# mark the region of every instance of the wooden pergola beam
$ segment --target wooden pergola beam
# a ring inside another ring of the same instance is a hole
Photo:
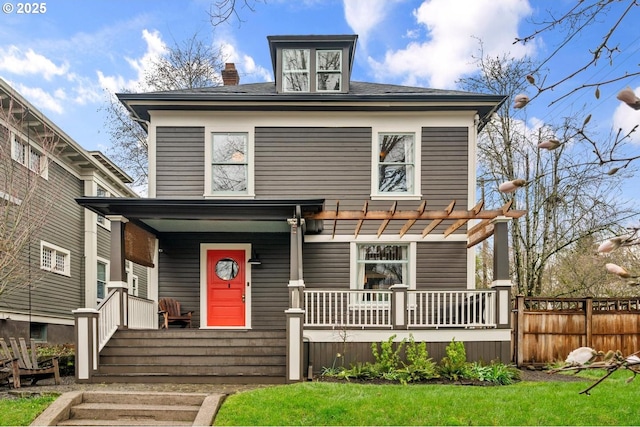
[[[410,219],[404,224],[400,232],[400,237],[404,236],[415,223],[418,220],[414,219]],[[426,208],[427,201],[423,200],[420,206],[417,211],[419,215],[423,214]]]
[[[347,210],[338,212],[332,211],[326,211],[305,215],[306,219],[325,220],[406,220],[443,220],[448,219],[452,220],[465,219],[492,219],[498,216],[506,216],[512,218],[518,218],[524,215],[526,211],[516,210],[511,210],[505,213],[500,209],[495,210],[483,210],[474,215],[472,211],[425,210],[422,214],[415,210],[407,211],[396,211],[391,217],[388,211],[369,211],[364,214],[362,210]]]
[[[356,226],[354,238],[355,237],[356,239],[362,226],[364,222],[364,217],[363,218],[359,220]],[[364,202],[364,205],[362,210],[363,214],[366,218],[368,207],[368,200]]]
[[[337,226],[337,222],[339,217],[339,200],[337,200],[336,203],[335,216],[333,225],[332,236],[332,240],[335,236]]]
[[[445,215],[433,219],[429,225],[423,229],[422,234],[423,239],[427,235],[440,224],[443,220],[448,218],[451,213],[452,213],[455,206],[455,200],[453,200],[448,206],[445,210]]]
[[[384,231],[385,230],[394,214],[395,214],[397,206],[397,201],[395,201],[392,206],[388,213],[389,216],[386,218],[380,226],[377,233],[377,237],[381,237],[380,236]]]
[[[469,219],[459,219],[450,226],[445,230],[444,234],[445,238],[451,234],[469,221]],[[480,200],[469,212],[473,214],[474,217],[480,212],[483,206],[484,202]]]

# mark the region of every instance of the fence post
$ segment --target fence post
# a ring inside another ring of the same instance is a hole
[[[90,382],[93,374],[98,370],[99,345],[98,340],[98,321],[99,313],[96,309],[84,308],[72,311],[75,319],[76,346],[75,367],[75,376],[77,382]]]
[[[592,325],[593,303],[593,298],[588,296],[585,300],[584,311],[585,309],[585,330],[586,340],[585,347],[592,347]]]
[[[401,284],[391,285],[390,290],[392,290],[392,301],[391,310],[392,324],[394,329],[407,329],[407,317],[408,313],[407,308],[407,302],[408,286]]]
[[[524,296],[518,295],[516,299],[516,328],[517,332],[516,343],[516,365],[519,367],[523,365],[524,361],[524,310],[525,306],[524,301]]]

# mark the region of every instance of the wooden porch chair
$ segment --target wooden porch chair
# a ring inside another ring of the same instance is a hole
[[[38,362],[36,352],[37,348],[34,340],[30,340],[30,350],[27,346],[25,338],[19,338],[19,345],[15,338],[9,337],[12,351],[11,374],[13,377],[13,384],[15,389],[21,387],[21,378],[31,378],[31,385],[36,385],[37,381],[43,378],[54,377],[56,386],[60,384],[59,366],[57,357]],[[0,338],[0,346],[3,352],[11,356],[9,349],[4,339]]]
[[[173,323],[181,324],[183,328],[187,327],[191,328],[192,326],[191,322],[192,318],[192,311],[184,313],[181,312],[181,307],[180,302],[172,298],[162,298],[158,301],[159,307],[159,312],[163,317],[163,322],[161,328],[168,329],[169,325]]]

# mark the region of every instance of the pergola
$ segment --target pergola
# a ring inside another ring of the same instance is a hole
[[[473,208],[466,210],[455,210],[455,199],[443,210],[427,210],[427,201],[423,200],[416,210],[397,210],[397,201],[393,203],[389,210],[369,210],[369,202],[365,201],[362,210],[340,210],[340,202],[336,201],[335,209],[306,214],[304,219],[311,220],[324,220],[333,221],[332,239],[335,235],[338,221],[357,221],[353,237],[357,237],[365,221],[382,221],[376,233],[378,237],[382,235],[391,221],[405,221],[399,232],[399,237],[403,236],[420,220],[426,220],[430,222],[423,228],[421,234],[423,238],[433,232],[445,220],[455,221],[442,233],[445,238],[472,220],[481,220],[467,231],[468,241],[467,247],[470,248],[487,239],[494,233],[494,220],[499,217],[514,218],[522,217],[526,212],[522,210],[510,210],[514,200],[512,198],[499,209],[483,210],[483,201],[478,202]]]

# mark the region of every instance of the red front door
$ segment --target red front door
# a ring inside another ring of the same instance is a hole
[[[207,250],[207,326],[245,326],[245,251],[241,249],[225,250]]]

